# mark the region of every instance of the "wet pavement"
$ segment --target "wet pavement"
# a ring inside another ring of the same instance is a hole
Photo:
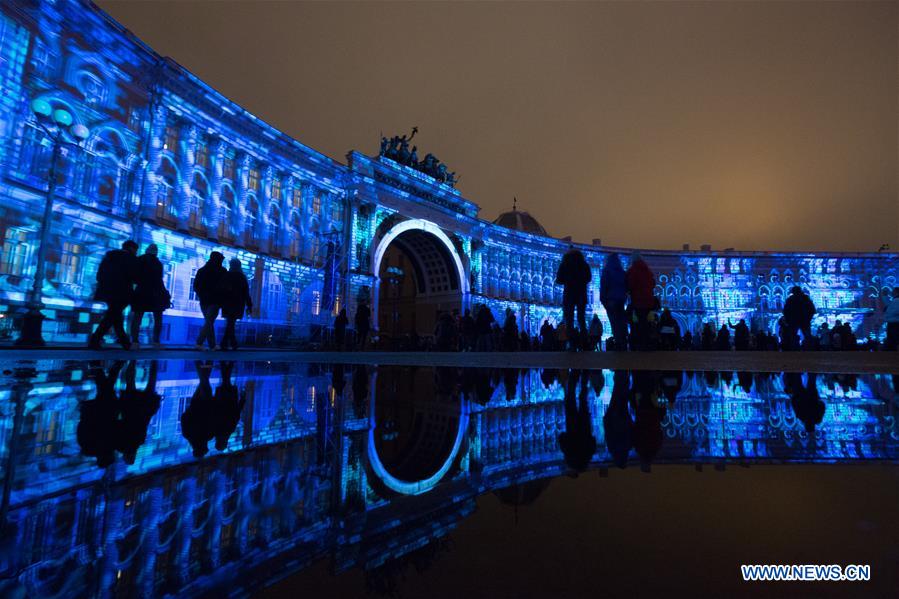
[[[899,523],[894,515],[899,495],[899,376],[886,373],[753,372],[744,370],[589,370],[562,368],[475,368],[225,360],[39,360],[0,361],[0,412],[3,542],[0,546],[0,596],[222,596],[324,594],[331,596],[643,596],[686,588],[697,594],[826,595],[836,590],[822,583],[747,584],[739,578],[740,563],[870,563],[875,575],[863,590],[889,593],[899,576]],[[839,583],[839,592],[851,594],[859,583]]]

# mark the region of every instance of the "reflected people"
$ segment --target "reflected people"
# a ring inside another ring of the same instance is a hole
[[[227,448],[228,440],[237,428],[246,399],[246,393],[240,393],[237,387],[231,381],[232,371],[234,366],[234,362],[224,362],[220,363],[221,382],[215,392],[215,417],[213,424],[216,450],[223,451]]]
[[[116,450],[115,434],[118,418],[118,399],[115,389],[115,384],[124,365],[124,361],[115,361],[107,373],[100,362],[92,362],[89,367],[89,376],[94,380],[96,387],[96,397],[92,400],[85,401],[80,404],[80,418],[76,432],[77,440],[83,455],[96,458],[98,467],[105,468],[113,464]]]
[[[148,379],[143,390],[139,390],[136,385],[136,362],[130,362],[125,370],[125,377],[126,387],[121,396],[120,409],[120,418],[117,424],[115,438],[116,448],[122,455],[125,462],[130,465],[134,463],[137,451],[145,442],[147,434],[147,430],[151,420],[160,407],[161,397],[156,391],[156,383],[158,367],[158,362],[154,360],[149,363],[148,372]]]
[[[803,385],[803,373],[784,373],[784,388],[791,398],[791,404],[796,416],[803,424],[805,429],[809,434],[813,434],[817,425],[821,424],[826,410],[826,405],[821,399],[817,388],[816,373],[806,373],[806,383]]]
[[[628,371],[615,370],[610,402],[603,417],[603,425],[606,444],[613,463],[618,467],[623,469],[627,465],[629,453],[633,445],[633,435],[634,423],[629,410],[629,387],[630,375]]]
[[[199,380],[198,385],[187,408],[181,415],[181,422],[182,434],[192,447],[194,457],[201,458],[209,452],[209,443],[215,436],[215,425],[217,405],[214,401],[212,388],[209,380],[213,363],[197,361],[195,365]]]
[[[596,438],[593,434],[588,398],[588,378],[581,370],[573,370],[568,373],[565,396],[565,431],[559,435],[559,444],[564,455],[566,464],[577,473],[586,470],[597,448]]]

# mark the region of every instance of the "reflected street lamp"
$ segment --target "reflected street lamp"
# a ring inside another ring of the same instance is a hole
[[[57,182],[56,171],[63,146],[79,147],[89,134],[88,128],[80,124],[75,124],[71,113],[63,109],[54,110],[48,100],[36,99],[31,104],[31,108],[36,117],[36,122],[52,142],[52,152],[48,174],[47,191],[36,259],[36,270],[32,287],[26,299],[27,310],[24,316],[19,338],[14,344],[18,346],[44,346],[45,342],[42,336],[43,308],[42,291],[45,274],[45,260],[51,225],[54,197]]]

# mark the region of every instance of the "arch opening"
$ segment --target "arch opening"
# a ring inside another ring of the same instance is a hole
[[[373,293],[373,319],[384,344],[395,349],[401,349],[418,339],[432,337],[439,315],[444,312],[462,311],[466,307],[468,296],[468,283],[462,260],[451,240],[435,225],[427,221],[413,220],[398,224],[382,238],[374,254],[373,272],[377,274],[377,283]]]

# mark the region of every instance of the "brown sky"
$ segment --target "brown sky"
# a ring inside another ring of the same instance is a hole
[[[106,1],[97,3],[156,50],[171,57],[248,110],[307,145],[342,161],[348,149],[376,153],[379,133],[402,133],[417,125],[419,153],[433,152],[463,177],[459,187],[491,219],[511,205],[513,195],[556,236],[570,235],[582,242],[600,236],[605,244],[678,249],[683,242],[745,249],[876,250],[882,242],[899,248],[899,2],[316,3],[292,2]]]

